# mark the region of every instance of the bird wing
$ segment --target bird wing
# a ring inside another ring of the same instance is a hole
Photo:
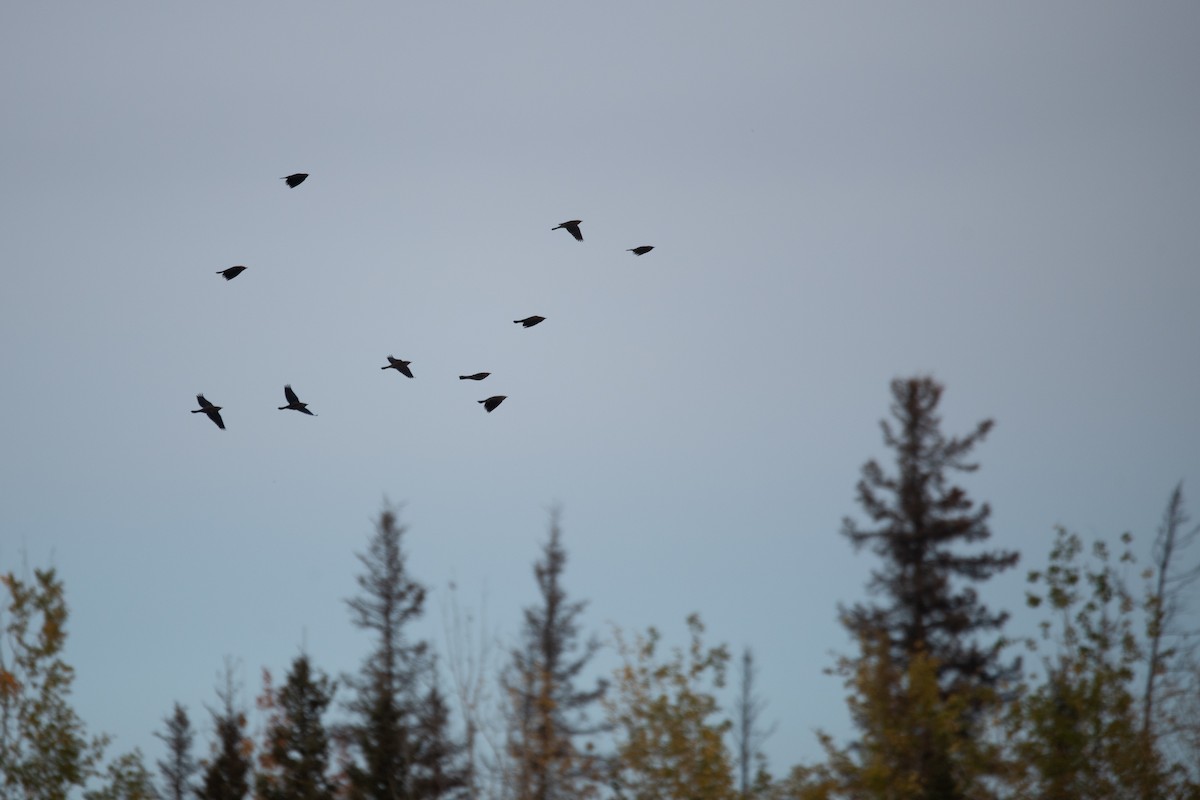
[[[414,377],[413,374],[408,366],[408,362],[398,362],[397,370],[407,377],[412,378]]]
[[[566,229],[579,241],[583,241],[583,239],[578,222],[573,223],[569,223],[565,225]]]
[[[208,416],[219,428],[223,430],[225,429],[225,425],[219,411],[214,408],[205,411]]]
[[[207,409],[213,408],[213,404],[205,398],[201,393],[196,396],[197,401],[201,407],[203,409],[207,411]]]
[[[298,397],[289,385],[285,385],[285,391],[284,389],[285,397],[290,404],[300,403]]]

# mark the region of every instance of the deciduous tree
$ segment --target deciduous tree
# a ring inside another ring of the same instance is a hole
[[[66,798],[72,789],[83,787],[96,773],[108,737],[88,735],[85,725],[68,701],[75,672],[61,657],[66,640],[68,612],[63,586],[54,569],[37,570],[32,581],[25,581],[10,573],[0,576],[0,580],[8,596],[0,622],[0,790],[5,798]]]
[[[736,797],[731,758],[723,740],[731,722],[717,717],[720,709],[715,693],[723,687],[729,654],[724,646],[709,648],[701,641],[704,628],[698,616],[688,617],[689,647],[675,650],[663,661],[659,653],[660,635],[653,627],[629,644],[618,634],[617,643],[624,662],[616,674],[613,697],[604,700],[617,737],[617,751],[612,762],[612,783],[619,797],[631,800],[732,800]]]

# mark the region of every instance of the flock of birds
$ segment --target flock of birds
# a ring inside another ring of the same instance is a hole
[[[190,413],[203,413],[221,429],[226,429],[220,413],[223,409],[205,398],[203,394],[198,394],[196,398],[200,407]],[[289,383],[283,388],[287,404],[277,410],[295,410],[311,416],[316,416],[298,396]],[[387,355],[388,364],[380,369],[393,369],[410,379],[414,377],[409,365],[413,362]],[[569,220],[556,226],[550,230],[564,229],[582,243],[581,220]],[[491,413],[506,399],[507,395],[495,395],[476,402],[482,405],[487,413]],[[228,282],[246,270],[245,265],[236,265],[216,272]],[[309,173],[296,173],[282,178],[289,188],[296,188],[309,177]],[[545,317],[533,315],[513,322],[527,328],[535,326],[544,321]],[[491,372],[478,372],[468,375],[459,375],[460,380],[483,381]],[[654,249],[653,245],[643,245],[626,250],[638,257]]]

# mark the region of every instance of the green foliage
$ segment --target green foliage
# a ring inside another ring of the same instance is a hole
[[[1087,559],[1082,538],[1059,527],[1046,569],[1029,573],[1028,606],[1044,609],[1048,618],[1040,623],[1041,641],[1030,645],[1051,650],[1043,659],[1043,678],[1014,705],[1009,730],[1018,761],[1025,768],[1017,785],[1023,796],[1055,800],[1124,797],[1156,798],[1194,797],[1195,787],[1189,789],[1181,772],[1166,766],[1153,732],[1144,728],[1134,686],[1135,677],[1145,666],[1146,654],[1137,634],[1138,609],[1118,566],[1134,563],[1129,533],[1121,536],[1122,550],[1115,565],[1109,547],[1102,541],[1094,542]]]
[[[820,735],[828,760],[819,766],[796,769],[782,785],[782,797],[810,800],[821,798],[876,798],[890,800],[923,800],[927,798],[967,798],[981,800],[994,797],[993,783],[1007,771],[1001,746],[986,737],[978,709],[996,709],[997,703],[992,688],[980,686],[947,694],[940,685],[938,662],[920,650],[907,659],[906,664],[895,658],[887,636],[881,631],[874,636],[858,633],[860,655],[840,659],[837,670],[849,691],[848,704],[853,718],[858,721],[861,736],[850,748],[838,748],[827,735]]]
[[[712,718],[721,711],[714,692],[723,688],[729,655],[725,647],[706,648],[702,642],[703,626],[697,614],[687,619],[691,642],[686,650],[677,649],[665,660],[659,660],[660,633],[652,628],[629,644],[617,633],[617,645],[624,662],[616,673],[615,696],[604,701],[617,735],[617,752],[613,764],[613,784],[621,797],[633,800],[732,800],[737,797],[730,756],[723,741],[731,722]]]
[[[68,614],[63,587],[54,570],[35,570],[33,582],[22,581],[9,572],[0,579],[9,596],[0,637],[0,787],[5,798],[36,798],[40,800],[60,800],[67,797],[72,788],[82,788],[96,772],[107,737],[89,737],[82,721],[68,702],[75,671],[62,659]]]
[[[964,554],[960,548],[988,540],[988,505],[977,507],[962,488],[951,483],[953,475],[977,470],[969,455],[993,427],[987,419],[964,437],[945,437],[937,410],[944,388],[929,377],[893,380],[892,422],[881,422],[885,444],[895,453],[895,471],[889,474],[873,459],[863,467],[857,496],[873,527],[863,528],[847,517],[842,532],[857,548],[869,546],[883,561],[873,573],[868,589],[887,598],[883,604],[859,604],[841,612],[842,622],[858,642],[859,655],[839,660],[837,671],[847,682],[849,706],[859,737],[844,751],[822,736],[828,763],[795,771],[784,783],[785,796],[809,798],[837,797],[958,799],[991,797],[991,787],[1005,770],[1001,749],[989,743],[986,734],[1000,703],[999,691],[1016,676],[1020,662],[1002,663],[1005,640],[997,634],[1009,615],[989,611],[971,586],[1014,566],[1019,555],[1011,550]]]

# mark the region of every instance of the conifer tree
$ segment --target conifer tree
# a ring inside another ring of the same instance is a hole
[[[755,687],[758,671],[751,648],[745,647],[739,663],[737,692],[731,729],[737,772],[739,793],[744,800],[748,800],[751,796],[765,794],[771,781],[762,747],[775,730],[775,724],[762,728],[760,718],[767,703],[756,694]]]
[[[214,736],[211,759],[204,764],[201,786],[197,791],[197,797],[201,800],[242,800],[248,795],[250,787],[252,743],[246,733],[247,721],[246,714],[236,706],[236,689],[232,665],[227,662],[224,673],[224,686],[218,688],[219,709],[209,709],[212,716]]]
[[[156,761],[163,778],[165,800],[190,800],[193,794],[192,777],[198,770],[198,766],[192,754],[194,732],[185,708],[180,703],[175,703],[173,713],[164,719],[165,731],[154,735],[165,743],[168,751],[166,759]]]
[[[256,777],[256,797],[260,800],[331,800],[334,796],[333,786],[328,775],[330,742],[322,719],[334,695],[335,685],[323,674],[313,668],[307,655],[302,653],[294,659],[284,685],[278,692],[272,692],[269,701],[274,712],[266,730],[263,751],[260,757],[260,770]]]
[[[469,796],[468,767],[464,759],[465,746],[451,735],[449,709],[445,696],[442,692],[435,667],[431,672],[431,685],[418,701],[413,757],[412,794],[414,798],[452,798]]]
[[[414,800],[419,797],[451,797],[464,782],[457,749],[448,738],[441,742],[426,739],[434,733],[446,736],[445,726],[428,724],[438,714],[430,710],[422,688],[432,682],[434,664],[426,642],[412,638],[408,628],[423,614],[426,589],[409,575],[401,543],[405,528],[398,524],[395,511],[384,508],[366,552],[358,557],[365,570],[356,578],[361,593],[347,601],[354,625],[373,634],[374,644],[358,675],[347,680],[356,695],[348,706],[354,720],[342,731],[353,757],[346,766],[350,797],[363,800]],[[436,774],[437,794],[418,794],[418,781]]]
[[[519,800],[561,800],[588,797],[601,779],[600,762],[585,739],[607,727],[603,724],[589,724],[587,711],[602,698],[607,684],[601,679],[590,689],[577,688],[578,678],[600,645],[595,636],[581,641],[578,621],[586,606],[586,601],[569,601],[561,582],[568,556],[562,545],[558,511],[551,515],[550,532],[540,560],[533,567],[541,602],[525,610],[520,645],[513,650],[511,665],[503,680],[508,702],[508,724],[507,749],[511,764],[510,786]]]
[[[946,437],[937,410],[944,387],[927,377],[894,380],[891,386],[893,423],[881,422],[885,444],[895,452],[896,471],[888,474],[874,459],[865,464],[857,487],[859,500],[873,527],[862,527],[847,517],[842,532],[858,548],[869,546],[884,562],[872,574],[868,590],[885,598],[882,604],[858,604],[842,612],[843,622],[863,648],[863,660],[882,660],[900,679],[881,694],[861,696],[852,708],[865,741],[883,741],[885,732],[871,728],[897,715],[880,713],[879,703],[899,705],[909,710],[955,708],[962,719],[913,722],[918,739],[906,743],[905,768],[912,771],[918,797],[956,798],[969,796],[969,788],[1000,765],[995,762],[964,764],[979,723],[1000,704],[998,691],[1019,672],[1019,661],[1004,663],[1001,652],[1006,642],[999,634],[1008,614],[988,611],[972,586],[1016,565],[1018,555],[1015,551],[961,552],[963,546],[987,541],[989,505],[977,507],[962,488],[952,483],[953,474],[974,472],[978,466],[967,459],[992,428],[992,420],[985,420],[965,437]],[[923,680],[931,673],[940,703],[930,706]],[[860,670],[849,661],[839,671],[850,678]]]
[[[993,685],[1014,674],[1018,666],[1001,662],[1002,639],[997,635],[988,643],[979,642],[980,635],[998,632],[1009,615],[990,612],[966,582],[978,583],[1016,565],[1019,555],[1014,551],[994,551],[971,554],[959,553],[960,546],[985,542],[991,536],[987,523],[991,508],[985,503],[977,509],[963,488],[950,483],[954,472],[973,473],[979,465],[967,461],[973,449],[990,431],[994,422],[985,419],[968,436],[947,438],[942,432],[937,409],[944,388],[928,376],[892,381],[894,427],[885,419],[881,424],[886,445],[896,453],[896,472],[889,474],[873,459],[864,466],[857,488],[859,502],[875,526],[865,529],[847,517],[842,531],[857,549],[868,545],[884,562],[872,575],[869,591],[886,596],[884,605],[857,604],[842,615],[850,631],[873,636],[880,631],[887,633],[895,656],[903,666],[920,651],[936,662],[941,685],[947,692],[961,686]]]

